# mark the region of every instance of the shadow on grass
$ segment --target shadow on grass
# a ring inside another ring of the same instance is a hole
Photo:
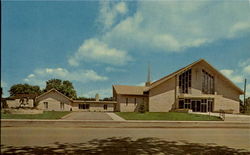
[[[214,144],[206,144],[190,143],[186,141],[167,141],[156,138],[143,138],[135,140],[129,137],[122,138],[116,137],[110,137],[112,138],[100,139],[95,139],[90,141],[86,143],[62,143],[56,142],[53,146],[35,147],[31,147],[25,146],[21,147],[7,146],[1,145],[1,154],[17,154],[21,155],[28,154],[113,154],[117,155],[140,154],[182,154],[180,155],[187,154],[209,154],[214,155],[219,154],[217,155],[224,154],[250,154],[246,150],[229,148],[225,146],[217,146]]]

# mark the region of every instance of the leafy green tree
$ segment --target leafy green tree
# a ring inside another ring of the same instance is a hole
[[[77,97],[76,92],[74,88],[72,83],[71,82],[67,80],[63,81],[59,79],[51,79],[47,81],[46,82],[46,88],[45,86],[44,92],[46,92],[53,88],[57,90],[63,94],[70,98],[76,99]]]
[[[37,95],[41,94],[41,90],[39,86],[35,86],[27,84],[14,84],[16,85],[12,85],[9,91],[10,95],[11,96],[15,96],[17,94],[39,94]]]

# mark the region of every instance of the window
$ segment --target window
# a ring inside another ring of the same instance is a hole
[[[61,101],[60,106],[61,110],[64,110],[64,103],[62,102]]]
[[[179,100],[179,109],[183,109],[184,107],[184,100]]]
[[[126,98],[126,107],[128,104],[128,98]]]
[[[191,109],[191,99],[185,99],[184,102],[185,100],[184,107],[186,109]]]
[[[189,91],[191,87],[191,84],[192,70],[190,69],[186,71],[180,75],[179,76],[179,89],[180,93],[190,93],[190,91]]]
[[[135,97],[134,102],[135,106],[137,103],[137,99]]]
[[[214,94],[214,77],[210,74],[204,70],[202,70],[202,92],[205,94]]]
[[[107,111],[107,105],[105,103],[103,107],[105,111],[106,109]]]
[[[48,109],[48,102],[44,102],[44,109]]]
[[[89,104],[79,104],[78,107],[79,105],[79,109],[89,109]]]
[[[86,106],[86,109],[89,109],[89,104],[84,105]]]

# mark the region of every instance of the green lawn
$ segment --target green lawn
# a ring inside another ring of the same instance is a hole
[[[162,120],[179,121],[221,121],[221,118],[213,116],[203,115],[197,114],[193,114],[174,112],[148,112],[144,113],[132,112],[116,112],[116,114],[123,118],[127,120]]]
[[[66,111],[62,112],[56,111],[46,111],[42,114],[5,114],[1,113],[1,119],[59,119],[66,115],[70,113],[71,112]]]

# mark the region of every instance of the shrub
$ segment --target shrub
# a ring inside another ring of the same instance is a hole
[[[144,104],[140,104],[139,107],[138,111],[141,113],[144,113],[145,111],[145,105]]]

